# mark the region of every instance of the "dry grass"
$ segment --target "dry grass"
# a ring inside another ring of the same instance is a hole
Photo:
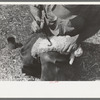
[[[28,6],[24,5],[25,6],[21,5],[22,6],[16,5],[0,5],[0,24],[1,22],[0,27],[0,80],[5,81],[26,81],[35,80],[35,78],[26,76],[25,75],[24,73],[23,75],[21,71],[22,63],[20,59],[19,53],[19,49],[14,50],[10,51],[8,50],[6,38],[11,35],[15,35],[16,37],[16,41],[23,43],[25,43],[25,42],[29,35],[30,37],[31,31],[30,25],[32,21],[32,20],[29,10]]]
[[[25,39],[26,41],[29,36],[30,36],[31,32],[30,23],[31,25],[32,20],[31,15],[30,15],[28,6],[26,5],[22,6],[24,5],[18,6],[20,5],[0,5],[0,41],[0,80],[3,81],[30,81],[35,79],[32,77],[25,76],[25,74],[22,74],[21,70],[22,66],[22,63],[20,59],[19,53],[19,49],[13,50],[14,51],[9,51],[7,47],[7,43],[6,38],[10,35],[12,34],[16,36],[16,39],[18,42],[25,43]],[[75,59],[77,60],[73,63],[76,65],[75,69],[77,70],[80,75],[79,80],[100,80],[100,33],[99,31],[96,35],[89,39],[84,43],[83,42],[82,46],[84,50],[84,53],[82,57]],[[76,67],[79,66],[78,68]]]

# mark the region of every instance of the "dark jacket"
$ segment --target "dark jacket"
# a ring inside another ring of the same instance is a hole
[[[42,15],[41,11],[45,10],[46,15],[48,12],[48,8],[51,6],[52,9],[51,9],[54,14],[59,18],[57,19],[61,19],[60,21],[58,20],[56,24],[58,24],[59,27],[58,28],[60,29],[59,34],[57,34],[55,35],[67,34],[72,36],[78,34],[79,34],[79,37],[77,41],[79,42],[79,43],[83,41],[89,37],[93,35],[99,30],[100,26],[100,5],[41,5],[37,6],[34,6],[33,9],[36,9],[33,11],[33,14],[36,18],[37,20],[38,16],[41,20],[41,15]],[[78,16],[74,18],[70,20],[69,19],[70,25],[69,27],[68,24],[65,24],[66,20],[69,16],[71,16],[72,15],[76,15]],[[69,31],[71,27],[73,27],[76,29]],[[61,22],[62,18],[64,20],[63,23]],[[47,29],[45,30],[49,30],[46,28],[48,27],[44,27]],[[36,12],[37,10],[37,14]],[[50,31],[46,31],[48,32]],[[35,11],[35,14],[34,12]],[[64,27],[65,26],[67,27]]]

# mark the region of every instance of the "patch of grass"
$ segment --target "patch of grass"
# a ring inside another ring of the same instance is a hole
[[[90,81],[95,80],[100,80],[100,50],[99,52],[100,48],[100,44],[96,44],[85,42],[82,44],[83,51],[84,51],[83,55],[79,58],[76,59],[75,65],[79,67],[78,68],[76,67],[79,72],[80,76],[80,77],[79,81],[80,80],[86,81],[84,80],[88,81],[92,80]]]
[[[26,81],[35,80],[35,78],[27,76],[24,75],[26,74],[22,74],[21,69],[23,65],[22,64],[19,53],[19,49],[14,50],[10,51],[8,49],[7,44],[7,40],[5,39],[11,35],[15,35],[16,37],[16,41],[23,43],[25,43],[25,42],[27,39],[31,34],[31,29],[30,25],[32,21],[32,19],[29,11],[29,7],[26,5],[0,5],[0,24],[1,22],[0,27],[0,80],[5,81]]]
[[[6,44],[6,39],[9,35],[13,35],[12,34],[16,36],[16,40],[20,42],[24,43],[25,41],[31,33],[31,29],[30,25],[32,21],[32,19],[29,11],[29,7],[26,5],[0,5],[0,24],[1,22],[0,27],[0,38],[1,36],[0,40],[1,42],[2,41],[2,42],[0,45],[0,48],[3,48],[7,43]],[[3,41],[2,40],[2,36],[3,37]],[[2,43],[5,44],[3,46]]]
[[[0,80],[2,80],[9,81],[7,80],[12,81],[23,81],[30,80],[30,79],[34,80],[34,78],[30,78],[27,76],[24,75],[26,74],[22,74],[21,69],[23,65],[20,58],[19,49],[14,50],[10,51],[9,51],[7,47],[3,49],[0,51]]]

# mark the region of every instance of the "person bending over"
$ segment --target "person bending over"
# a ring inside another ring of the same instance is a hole
[[[71,81],[71,78],[72,80],[74,75],[72,75],[67,71],[73,68],[74,67],[73,63],[72,65],[69,64],[72,51],[75,51],[80,50],[80,43],[89,37],[93,35],[99,30],[100,25],[100,6],[96,5],[30,5],[30,10],[31,14],[33,17],[33,21],[31,26],[34,32],[33,36],[29,39],[29,40],[23,47],[21,51],[21,55],[23,62],[24,65],[23,66],[22,72],[26,73],[26,74],[41,78],[41,80],[50,81],[59,80],[68,80],[68,77]],[[52,46],[53,43],[51,42],[50,37],[68,36],[70,37],[69,42],[69,43],[65,45],[63,50],[61,51],[67,53],[67,55],[63,54],[59,53],[61,52],[52,51],[44,52],[38,55],[37,54],[37,58],[34,58],[31,53],[31,50],[35,48],[33,48],[38,39],[43,37],[45,34],[45,40],[46,38],[49,42],[50,43],[49,46]],[[75,41],[73,41],[72,43],[73,37]],[[38,65],[35,64],[37,61]]]

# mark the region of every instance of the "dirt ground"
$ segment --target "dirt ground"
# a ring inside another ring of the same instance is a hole
[[[11,51],[9,51],[7,45],[7,40],[6,42],[7,37],[11,35],[15,35],[16,37],[16,41],[23,43],[25,43],[25,42],[30,35],[31,35],[31,31],[32,31],[30,26],[32,21],[32,19],[31,15],[29,11],[29,7],[26,5],[0,5],[0,41],[0,80],[3,81],[34,81],[39,79],[35,79],[37,78],[27,76],[21,72],[22,64],[19,54],[19,48],[15,50]],[[83,42],[82,46],[84,51],[84,53],[81,57],[76,59],[74,63],[76,66],[76,69],[79,75],[79,81],[89,81],[100,80],[100,32],[99,32],[95,34],[95,35],[84,42]],[[80,67],[77,68],[77,66],[78,66]]]

